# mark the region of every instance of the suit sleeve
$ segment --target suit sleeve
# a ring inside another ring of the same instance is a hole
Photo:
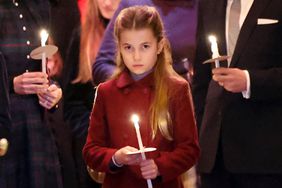
[[[249,70],[251,87],[251,98],[249,98],[253,101],[272,101],[274,102],[278,100],[281,100],[282,92],[282,82],[281,84],[282,76],[282,68],[270,68],[272,69],[264,70]]]

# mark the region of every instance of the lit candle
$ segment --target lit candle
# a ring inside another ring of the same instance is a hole
[[[140,151],[141,149],[141,155],[143,160],[146,160],[146,155],[145,157],[144,149],[141,136],[139,122],[139,117],[135,114],[133,114],[131,118],[131,119],[133,122],[135,129],[137,137],[139,148]],[[147,179],[147,182],[148,188],[152,188],[153,186],[152,187],[152,183],[151,179]]]
[[[217,58],[219,57],[219,53],[218,49],[217,40],[215,36],[209,36],[209,40],[211,44],[212,58],[212,59]],[[215,66],[216,68],[220,67],[219,62],[219,60],[215,60]]]
[[[140,132],[139,121],[139,117],[135,114],[132,115],[132,120],[136,131],[137,137],[139,148],[141,151],[144,150],[144,149],[141,136]],[[142,153],[144,153],[143,151]]]
[[[41,40],[41,45],[42,47],[46,45],[45,44],[47,40],[49,35],[46,30],[42,29],[44,30],[41,30],[40,34]],[[42,72],[47,73],[46,68],[46,54],[43,50],[42,57]]]

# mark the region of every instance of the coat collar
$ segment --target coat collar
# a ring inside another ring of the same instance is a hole
[[[117,79],[116,83],[117,87],[121,89],[124,88],[129,87],[134,84],[137,84],[141,86],[146,86],[153,87],[154,85],[154,72],[151,73],[146,76],[142,79],[137,81],[133,80],[133,79],[130,74],[128,70],[126,70],[121,73],[121,74]]]

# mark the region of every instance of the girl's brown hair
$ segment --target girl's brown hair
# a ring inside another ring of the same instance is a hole
[[[116,19],[114,32],[117,45],[117,52],[116,61],[117,67],[115,72],[111,78],[115,78],[121,74],[124,70],[126,68],[120,53],[119,44],[121,33],[125,30],[135,30],[147,28],[151,29],[158,42],[158,43],[163,42],[163,47],[161,51],[158,55],[157,61],[154,70],[155,92],[154,98],[150,108],[150,121],[153,133],[151,138],[155,138],[158,129],[164,137],[169,140],[173,140],[172,125],[169,110],[169,99],[172,93],[169,88],[168,82],[167,81],[169,77],[176,77],[181,78],[177,74],[173,69],[172,65],[172,61],[170,47],[169,43],[165,35],[164,28],[161,18],[158,12],[154,7],[146,6],[134,6],[122,10]]]

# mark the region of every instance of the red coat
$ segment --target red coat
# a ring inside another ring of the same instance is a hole
[[[106,176],[103,186],[105,188],[143,188],[147,187],[146,180],[142,178],[139,166],[123,166],[117,173],[112,173],[109,168],[111,158],[118,149],[127,146],[132,146],[138,148],[138,144],[135,129],[131,119],[132,114],[138,114],[140,119],[139,123],[143,143],[145,147],[156,147],[158,151],[146,154],[147,158],[154,158],[162,177],[162,181],[153,181],[154,188],[158,187],[167,188],[178,188],[182,187],[179,176],[195,164],[199,156],[199,150],[197,132],[195,124],[190,91],[187,81],[171,79],[169,84],[173,87],[174,95],[170,100],[170,113],[173,124],[173,141],[169,141],[163,137],[159,132],[154,140],[151,139],[151,129],[149,123],[149,107],[151,103],[154,92],[153,76],[151,74],[141,80],[135,82],[126,71],[119,78],[105,82],[99,85],[95,101],[90,120],[90,126],[86,143],[83,152],[86,162],[90,167],[99,171],[106,172]]]

